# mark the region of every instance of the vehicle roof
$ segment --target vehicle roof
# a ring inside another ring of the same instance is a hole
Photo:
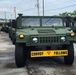
[[[76,16],[66,16],[68,15],[64,16],[57,15],[49,16],[26,16],[21,14],[17,14],[20,15],[16,18],[19,18],[19,16],[22,16],[22,18],[76,18]]]
[[[62,18],[62,16],[21,16],[24,17],[32,18],[30,17],[41,18],[51,18],[49,17],[58,18]]]

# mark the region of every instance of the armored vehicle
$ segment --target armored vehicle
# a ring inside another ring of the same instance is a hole
[[[8,33],[9,34],[11,26],[11,20],[8,24],[8,31],[7,29]]]
[[[1,29],[1,31],[5,31],[5,23],[3,23]]]
[[[13,44],[15,44],[15,39],[16,41],[15,34],[15,29],[17,24],[16,20],[12,20],[11,25],[9,31],[9,36],[11,39]]]
[[[3,26],[5,32],[8,33],[9,25],[9,21],[7,24],[6,22]]]
[[[68,27],[72,27],[71,28],[76,34],[76,16],[63,16],[64,20],[64,26]]]
[[[74,54],[73,41],[76,41],[76,37],[75,33],[71,30],[71,28],[64,26],[64,24],[63,17],[57,16],[24,16],[21,14],[19,14],[19,17],[17,19],[16,36],[15,52],[15,58],[16,66],[18,67],[22,67],[26,65],[26,60],[27,56],[30,56],[31,58],[44,57],[51,57],[60,56],[64,57],[65,64],[70,65],[72,65],[74,61]]]
[[[9,21],[8,23],[3,23],[2,27],[2,31],[3,31],[7,33],[8,33],[10,23],[9,25]]]
[[[1,32],[3,29],[2,28],[4,24],[4,22],[0,22],[0,28]]]
[[[71,20],[71,26],[72,30],[76,33],[76,16],[72,16],[70,22]]]
[[[9,21],[6,25],[5,30],[5,32],[9,33],[9,31],[11,24]]]

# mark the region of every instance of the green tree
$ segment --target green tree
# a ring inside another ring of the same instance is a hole
[[[61,16],[65,16],[72,15],[76,15],[76,10],[72,11],[74,12],[65,12],[58,14]]]
[[[72,15],[76,15],[76,10],[74,10],[72,14]]]
[[[67,16],[71,13],[65,12],[58,14],[61,16]]]

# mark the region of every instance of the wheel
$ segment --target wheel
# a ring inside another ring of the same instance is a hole
[[[11,38],[10,33],[9,31],[9,38]]]
[[[12,39],[11,32],[10,34],[9,32],[9,36],[12,41]]]
[[[9,35],[10,33],[10,38],[12,42],[12,32],[10,31]]]
[[[16,42],[16,38],[14,36],[12,39],[12,44],[15,44]]]
[[[9,38],[11,38],[10,34],[9,33]]]
[[[20,44],[16,43],[15,46],[15,58],[16,66],[19,68],[24,67],[26,63],[26,58],[24,49],[24,45],[22,44]]]
[[[68,49],[68,56],[64,56],[64,58],[65,64],[70,65],[72,65],[74,61],[74,52],[73,43],[72,43],[69,45],[64,46],[64,48]]]
[[[12,42],[13,45],[15,45],[15,39],[13,39]]]

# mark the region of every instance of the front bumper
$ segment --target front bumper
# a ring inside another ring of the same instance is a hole
[[[32,51],[30,52],[30,56],[31,58],[38,57],[47,57],[60,56],[68,56],[68,50],[44,50],[40,51]]]

